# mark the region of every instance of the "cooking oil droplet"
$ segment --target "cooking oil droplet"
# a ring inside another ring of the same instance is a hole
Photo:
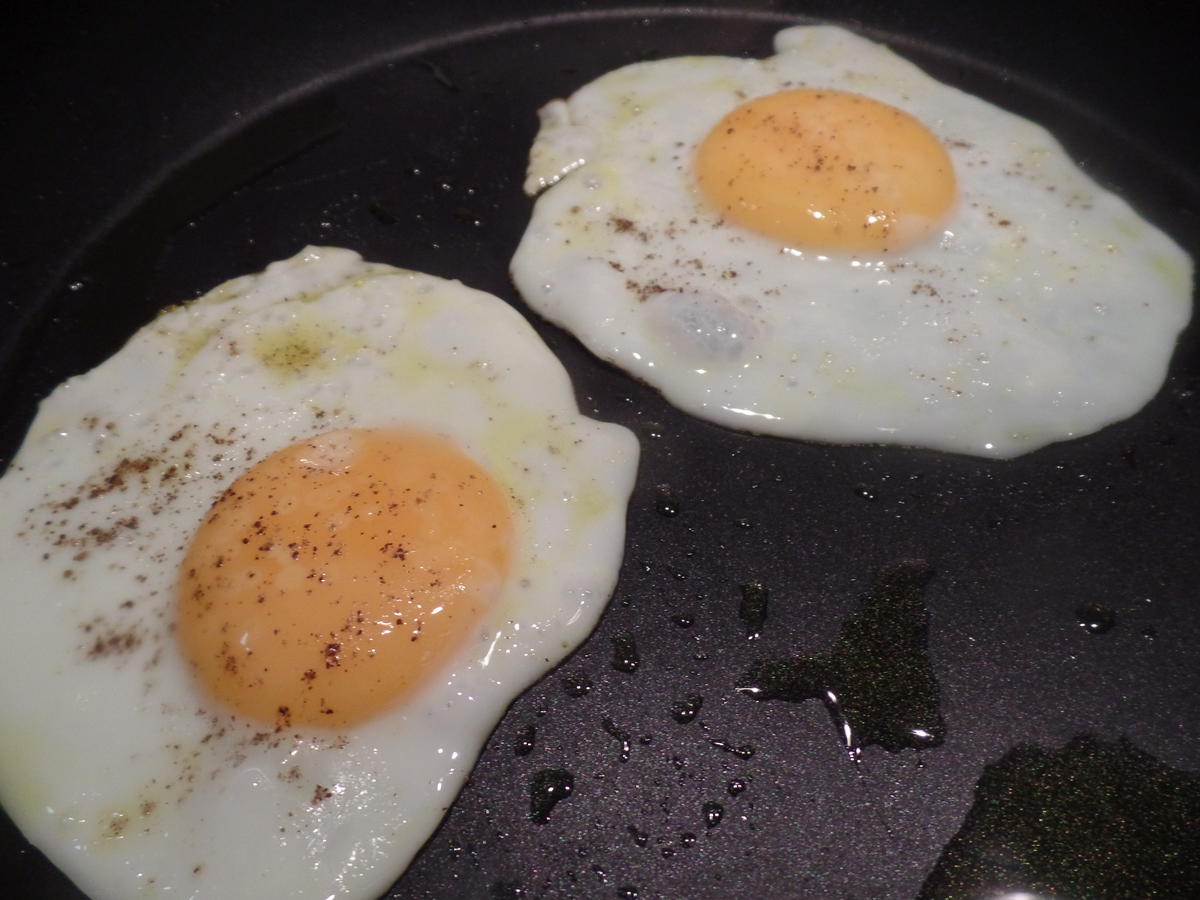
[[[640,665],[640,660],[633,635],[627,631],[612,637],[613,650],[612,667],[619,671],[630,673],[634,672]]]
[[[593,684],[592,680],[584,673],[575,673],[565,676],[562,680],[562,684],[564,691],[568,696],[577,698],[585,696],[592,690]]]
[[[724,816],[724,807],[719,803],[714,801],[710,801],[703,804],[702,808],[702,812],[706,827],[712,828],[718,825]]]
[[[790,656],[759,661],[739,680],[738,691],[759,700],[779,699],[797,702],[815,698],[824,701],[850,755],[857,760],[861,746],[876,743],[892,753],[906,747],[921,749],[941,744],[945,728],[941,715],[939,688],[926,651],[927,620],[923,589],[934,573],[924,562],[905,562],[882,568],[858,609],[845,622],[831,651],[806,657]]]
[[[700,711],[703,701],[702,695],[694,694],[685,697],[673,705],[671,714],[674,719],[681,724],[687,724],[694,720]]]
[[[747,638],[753,640],[759,638],[767,616],[767,607],[769,596],[769,590],[759,581],[755,580],[741,585],[741,600],[739,606],[739,615],[745,624]]]
[[[748,786],[748,780],[741,778],[736,778],[729,781],[727,785],[727,791],[731,797],[736,797],[745,791]]]
[[[664,483],[656,486],[655,493],[655,497],[656,509],[659,514],[668,517],[676,517],[679,513],[679,506],[677,498],[671,485]]]
[[[603,728],[607,733],[621,742],[620,761],[626,762],[630,759],[631,743],[631,739],[629,733],[618,727],[612,718],[608,717],[604,717],[601,724]]]
[[[455,209],[454,214],[455,218],[465,224],[474,228],[483,228],[483,223],[482,218],[475,212],[465,207],[460,206]]]
[[[617,897],[621,900],[636,900],[639,896],[639,890],[636,886],[626,885],[619,888],[617,892]]]
[[[691,628],[694,623],[694,617],[690,614],[678,614],[671,616],[670,621],[678,627],[683,628]]]
[[[859,496],[869,501],[874,501],[878,499],[878,496],[874,489],[864,483],[857,483],[854,488],[854,492]]]
[[[749,759],[755,754],[755,748],[750,745],[736,745],[724,740],[713,739],[709,741],[712,746],[730,753],[741,759]]]
[[[1117,616],[1113,610],[1096,604],[1086,604],[1078,608],[1075,614],[1079,625],[1089,632],[1095,634],[1103,634],[1112,629],[1117,623]]]
[[[536,745],[536,726],[531,723],[524,728],[519,734],[514,746],[514,751],[517,756],[526,756],[534,750]]]
[[[540,824],[548,822],[550,814],[557,804],[571,795],[574,789],[574,777],[570,772],[560,769],[547,769],[536,772],[532,777],[530,784],[530,820]]]
[[[640,847],[646,847],[650,838],[648,834],[639,830],[636,826],[628,825],[627,830],[633,838],[636,845]]]
[[[662,438],[664,434],[664,426],[658,422],[647,422],[643,424],[642,429],[648,438],[658,440]]]

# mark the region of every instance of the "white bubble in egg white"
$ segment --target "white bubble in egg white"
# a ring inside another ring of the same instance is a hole
[[[685,360],[700,365],[714,366],[741,362],[750,354],[762,331],[761,322],[750,312],[758,305],[751,299],[743,299],[738,303],[711,291],[679,290],[665,290],[649,296],[645,302],[649,333],[668,350]]]

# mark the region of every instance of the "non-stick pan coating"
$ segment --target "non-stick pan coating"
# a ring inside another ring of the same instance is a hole
[[[1057,746],[1079,732],[1129,740],[1170,765],[1200,772],[1197,744],[1200,553],[1200,404],[1196,328],[1185,334],[1165,388],[1138,416],[1096,434],[1003,463],[904,448],[826,446],[739,434],[689,418],[531,313],[516,296],[505,271],[531,206],[519,189],[539,105],[624,62],[683,54],[769,55],[772,33],[809,15],[848,24],[889,43],[939,78],[1051,126],[1078,160],[1194,253],[1200,248],[1190,87],[1195,66],[1182,30],[1163,18],[1170,4],[1141,4],[1118,17],[1096,4],[760,4],[608,10],[609,4],[329,4],[205,2],[183,9],[77,10],[51,5],[23,26],[7,61],[19,101],[11,112],[3,254],[2,455],[12,455],[39,399],[56,383],[103,360],[159,308],[314,243],[351,246],[368,258],[460,279],[514,303],[569,368],[585,412],[633,428],[644,448],[619,587],[598,629],[574,656],[517,700],[494,732],[455,806],[390,897],[615,896],[633,886],[641,897],[912,897],[964,816],[981,769],[1022,741]],[[930,655],[942,690],[947,741],[925,752],[867,749],[859,766],[849,761],[821,704],[755,703],[733,692],[738,676],[761,655],[825,650],[881,564],[922,558],[937,572],[928,589]],[[76,897],[75,891],[5,820],[0,855],[12,896]],[[574,772],[576,791],[544,825],[528,819],[530,773],[557,766]],[[738,612],[740,585],[757,578],[772,590],[762,639],[748,643]],[[1074,611],[1089,602],[1113,609],[1119,623],[1104,635],[1080,628]],[[614,636],[632,634],[641,662],[632,674],[612,667]],[[694,722],[677,723],[671,706],[690,693],[705,698]],[[664,517],[655,506],[658,485],[671,484],[679,514]],[[536,725],[537,749],[524,757],[513,750],[527,726]],[[585,675],[594,685],[585,697],[570,697],[562,683]],[[714,741],[755,748],[748,759],[721,749]],[[710,828],[703,806],[716,802],[725,814]],[[630,736],[624,762],[615,729]]]

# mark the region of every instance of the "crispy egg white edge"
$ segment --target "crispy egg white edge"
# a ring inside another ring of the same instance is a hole
[[[588,636],[615,586],[623,548],[625,510],[635,475],[638,443],[627,429],[580,416],[566,371],[516,311],[487,295],[454,284],[455,314],[487,316],[490,324],[477,349],[488,356],[468,367],[484,384],[511,371],[549,407],[560,438],[591,449],[573,470],[547,473],[559,507],[591,505],[581,526],[557,510],[513,509],[521,557],[536,556],[541,602],[530,612],[514,611],[508,594],[463,653],[466,666],[453,662],[407,706],[345,734],[346,746],[334,752],[329,735],[306,735],[285,747],[315,778],[347,789],[310,812],[312,837],[297,855],[282,855],[275,833],[233,837],[219,833],[231,817],[267,825],[296,798],[258,789],[259,774],[277,769],[281,750],[258,750],[239,744],[225,752],[244,756],[225,770],[230,784],[191,804],[209,826],[186,834],[163,830],[106,842],[78,823],[69,824],[38,795],[38,781],[56,781],[55,768],[85,789],[111,781],[119,793],[139,783],[138,768],[162,764],[162,754],[140,745],[135,729],[148,725],[152,740],[198,741],[209,726],[188,709],[108,708],[94,695],[84,663],[75,673],[66,662],[79,657],[79,635],[61,622],[74,598],[60,595],[48,610],[45,598],[59,576],[60,566],[41,565],[34,547],[16,538],[26,511],[45,500],[42,482],[70,484],[70,462],[96,470],[96,457],[112,460],[135,451],[127,443],[158,398],[186,399],[171,392],[199,358],[218,349],[241,317],[283,312],[287,297],[337,294],[345,284],[375,285],[392,278],[445,294],[434,304],[447,311],[446,281],[362,262],[351,250],[309,248],[293,259],[271,265],[265,280],[253,275],[227,282],[192,304],[166,312],[132,338],[126,348],[86,375],[69,380],[44,401],[26,440],[0,485],[0,566],[8,580],[4,602],[9,623],[36,652],[5,657],[0,685],[0,799],[30,840],[80,884],[97,891],[96,866],[118,882],[105,896],[121,897],[146,889],[142,868],[161,867],[179,894],[196,897],[257,896],[280,888],[274,877],[292,878],[296,897],[348,892],[369,896],[385,891],[434,829],[461,786],[487,736],[513,699]],[[399,723],[417,727],[445,746],[445,758],[381,760],[388,732]],[[545,473],[522,473],[521,460],[496,459],[479,435],[452,435],[511,491],[529,490]],[[382,411],[375,421],[290,422],[276,429],[258,458],[303,437],[337,427],[438,424],[434,421],[397,423]],[[221,488],[198,472],[183,520],[187,539]],[[392,832],[420,813],[421,797],[405,806],[413,780],[436,808],[417,836],[398,844]],[[455,358],[454,321],[440,322],[434,309],[423,337],[442,341],[433,353]],[[169,539],[157,549],[168,557],[157,589],[169,591],[183,549]],[[118,435],[70,437],[86,415],[118,424]],[[121,688],[139,694],[143,658],[135,657],[114,673]],[[364,838],[352,830],[366,808],[387,824]],[[542,411],[516,410],[514,440],[535,425]],[[189,893],[188,872],[200,856],[210,883]],[[202,391],[238,390],[228,371],[212,376]],[[176,678],[188,678],[183,662],[168,652],[164,664]],[[181,351],[181,340],[201,328],[203,345]],[[47,706],[46,685],[58,685],[64,704]],[[565,563],[579,553],[589,564],[578,576]],[[30,746],[30,729],[46,733],[44,746]],[[248,794],[260,797],[249,813],[242,807]],[[121,582],[120,573],[95,572],[96,577]],[[314,267],[322,275],[316,286],[308,283]],[[239,724],[218,713],[233,731]]]

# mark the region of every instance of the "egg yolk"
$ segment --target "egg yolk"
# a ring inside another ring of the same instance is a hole
[[[483,612],[496,603],[510,568],[514,531],[506,495],[487,472],[444,437],[416,431],[341,430],[293,444],[258,462],[223,493],[199,526],[179,572],[177,634],[186,658],[206,691],[238,714],[280,727],[309,725],[335,729],[363,721],[411,695],[475,633]]]
[[[957,191],[952,162],[938,139],[914,117],[887,104],[850,92],[802,89],[784,91],[751,100],[735,108],[710,131],[697,150],[696,171],[702,193],[728,220],[799,249],[850,252],[903,250],[926,238],[950,209]]]

